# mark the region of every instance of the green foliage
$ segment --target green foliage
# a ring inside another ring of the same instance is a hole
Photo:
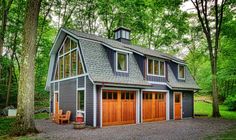
[[[207,103],[200,101],[196,101],[198,102],[194,102],[194,113],[197,114],[206,114],[210,117],[212,114],[212,104]],[[236,120],[236,112],[234,111],[229,111],[227,106],[223,105],[218,106],[220,107],[220,109],[221,117],[225,119]]]
[[[236,94],[234,94],[229,96],[228,96],[224,102],[225,105],[229,107],[227,108],[231,111],[236,111]]]
[[[15,122],[15,118],[12,118],[0,117],[0,136],[1,136],[9,134],[10,129],[11,131],[12,123]]]

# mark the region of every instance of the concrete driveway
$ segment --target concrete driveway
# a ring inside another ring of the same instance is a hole
[[[65,140],[63,139],[72,140],[112,140],[116,139],[121,140],[127,140],[125,139],[131,140],[135,139],[136,140],[142,140],[173,139],[202,139],[207,136],[216,134],[220,132],[223,132],[229,128],[236,125],[236,121],[225,120],[221,119],[203,118],[197,118],[193,119],[187,119],[175,121],[172,120],[168,121],[158,122],[146,123],[135,125],[112,126],[108,127],[100,128],[88,128],[80,130],[74,130],[72,125],[58,125],[53,123],[49,120],[36,120],[37,129],[42,132],[36,136],[36,139],[48,139]]]

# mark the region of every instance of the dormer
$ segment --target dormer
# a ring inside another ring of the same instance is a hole
[[[127,28],[123,27],[118,27],[118,28],[114,30],[115,37],[115,41],[116,40],[123,43],[127,44],[131,44],[130,37],[131,30]]]

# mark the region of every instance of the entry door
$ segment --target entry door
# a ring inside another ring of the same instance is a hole
[[[174,103],[175,117],[174,115],[175,120],[181,119],[182,117],[182,94],[177,92],[175,93],[174,94]]]
[[[57,114],[59,110],[59,105],[58,101],[59,95],[58,97],[58,92],[55,92],[54,95],[54,113]]]

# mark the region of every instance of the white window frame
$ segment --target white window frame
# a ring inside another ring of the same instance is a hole
[[[166,64],[164,60],[157,59],[151,58],[147,58],[147,65],[146,63],[147,75],[150,76],[163,77],[167,77],[165,76],[166,74]],[[154,74],[154,69],[155,71],[154,65],[154,61],[158,61],[158,66],[159,70],[158,75]],[[148,70],[149,70],[148,63],[149,65],[149,60],[152,60],[153,62],[153,72],[151,75]],[[160,62],[164,62],[164,75],[160,75],[160,70],[161,72],[160,67]]]
[[[127,53],[120,52],[116,52],[116,72],[121,72],[128,73],[128,68],[129,70],[128,65],[128,61],[129,57]],[[120,70],[118,68],[118,54],[122,54],[126,55],[126,71]]]
[[[178,79],[183,80],[185,80],[186,76],[186,70],[185,69],[186,69],[184,65],[178,64]],[[184,67],[184,77],[182,79],[180,76],[179,69],[180,71],[180,66],[183,66]]]
[[[86,103],[85,100],[86,96],[85,95],[85,88],[77,88],[76,93],[76,113],[81,113],[85,114],[85,109],[86,111],[85,104]],[[78,91],[84,91],[84,110],[78,110]],[[84,116],[85,116],[85,115],[84,114]]]
[[[76,76],[78,75],[78,57],[80,57],[80,59],[82,66],[83,71],[85,74],[85,69],[81,58],[82,58],[79,47],[79,42],[75,39],[69,36],[66,36],[58,52],[58,59],[57,57],[58,65],[58,76],[59,80],[68,78],[73,77],[74,77],[73,75],[72,77],[71,68],[72,68],[71,65],[72,64],[71,61],[71,53],[74,51],[76,51],[76,73],[75,77]],[[69,39],[75,42],[76,43],[76,47],[65,53],[64,54],[64,51],[62,55],[59,54],[61,53],[59,53],[62,48],[64,47],[65,43],[65,42],[68,38]],[[64,67],[65,63],[64,58],[65,55],[69,54],[70,52],[70,61],[69,59],[70,63],[69,61],[70,66],[69,71],[69,77],[64,77]],[[59,61],[62,56],[63,58],[63,75],[61,79],[60,77],[60,66]]]

